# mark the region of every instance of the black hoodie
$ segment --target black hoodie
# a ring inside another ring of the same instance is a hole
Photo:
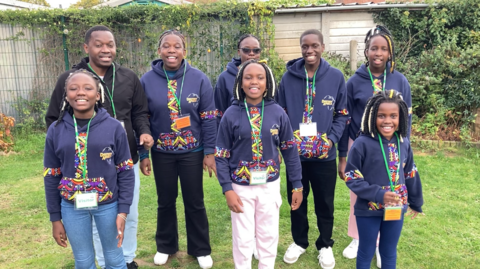
[[[139,137],[143,134],[150,134],[150,125],[148,119],[148,103],[142,86],[136,74],[131,70],[115,63],[115,87],[113,96],[117,120],[123,121],[127,134],[129,147],[133,162],[137,163],[138,159],[137,146],[135,138],[135,134]],[[72,72],[79,69],[85,69],[91,71],[88,65],[89,57],[81,59],[81,62],[73,66],[72,69],[65,72],[59,76],[57,83],[51,97],[50,103],[45,117],[47,128],[58,119],[60,113],[62,102],[62,98],[65,91],[65,81]],[[103,106],[112,117],[114,115],[110,100],[106,89],[112,90],[113,68],[109,67],[102,81],[105,93]]]

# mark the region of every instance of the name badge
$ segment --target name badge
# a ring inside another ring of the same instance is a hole
[[[126,131],[125,122],[123,120],[119,120],[120,123],[124,130]]]
[[[251,172],[250,183],[250,185],[258,185],[267,183],[267,171],[261,171],[257,170]]]
[[[402,207],[400,206],[394,206],[392,207],[386,207],[384,210],[384,221],[396,221],[401,220],[402,212]]]
[[[180,117],[175,120],[176,128],[176,129],[180,129],[184,128],[189,127],[191,126],[190,115],[186,114],[187,115],[180,115]]]
[[[317,134],[317,126],[316,122],[312,122],[310,123],[300,123],[299,127],[300,135],[301,136],[303,137],[308,136],[316,136]]]
[[[80,193],[76,194],[75,199],[75,209],[78,210],[90,210],[97,209],[98,207],[98,193],[94,192],[90,192],[88,193]]]

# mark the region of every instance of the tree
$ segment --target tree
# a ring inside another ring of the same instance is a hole
[[[79,1],[72,5],[72,7],[77,8],[82,8],[86,9],[88,8],[92,8],[92,7],[102,3],[106,1],[103,0],[79,0]]]
[[[46,1],[47,0],[20,0],[21,2],[25,2],[33,4],[42,5],[47,7],[51,7],[50,6]]]

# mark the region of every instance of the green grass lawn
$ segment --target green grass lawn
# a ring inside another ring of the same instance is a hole
[[[425,204],[423,208],[426,215],[414,220],[406,219],[398,248],[398,268],[480,268],[480,186],[480,160],[478,152],[454,153],[443,151],[432,154],[423,154],[417,149],[416,161],[423,183]],[[0,157],[0,268],[74,268],[73,256],[70,248],[64,249],[56,245],[51,235],[51,227],[45,204],[42,173],[44,135],[31,135],[26,139],[18,139],[15,151],[20,153]],[[231,231],[230,214],[217,179],[204,176],[205,202],[210,223],[210,234],[214,264],[214,268],[234,268],[231,250]],[[136,260],[142,268],[154,267],[153,258],[156,251],[154,236],[156,225],[156,194],[153,176],[149,177],[141,176],[140,215],[137,256]],[[309,235],[311,245],[295,265],[288,265],[283,262],[283,255],[291,242],[289,210],[286,194],[286,185],[283,178],[282,186],[283,204],[281,208],[280,235],[276,268],[319,268],[314,242],[318,233],[313,207],[309,208],[310,225],[311,229]],[[336,260],[336,268],[355,268],[355,260],[347,260],[342,255],[342,251],[350,242],[350,238],[346,236],[349,205],[348,189],[340,179],[337,183],[335,206],[335,221],[333,237],[336,242],[333,249]],[[182,195],[180,190],[177,206],[179,223],[180,251],[172,257],[164,268],[199,268],[196,260],[186,254],[186,242]]]

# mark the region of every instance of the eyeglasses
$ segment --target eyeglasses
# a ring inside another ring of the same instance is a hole
[[[241,49],[243,53],[248,54],[249,54],[253,51],[254,54],[260,54],[261,50],[261,48],[256,48],[252,49],[248,48],[239,48]]]

